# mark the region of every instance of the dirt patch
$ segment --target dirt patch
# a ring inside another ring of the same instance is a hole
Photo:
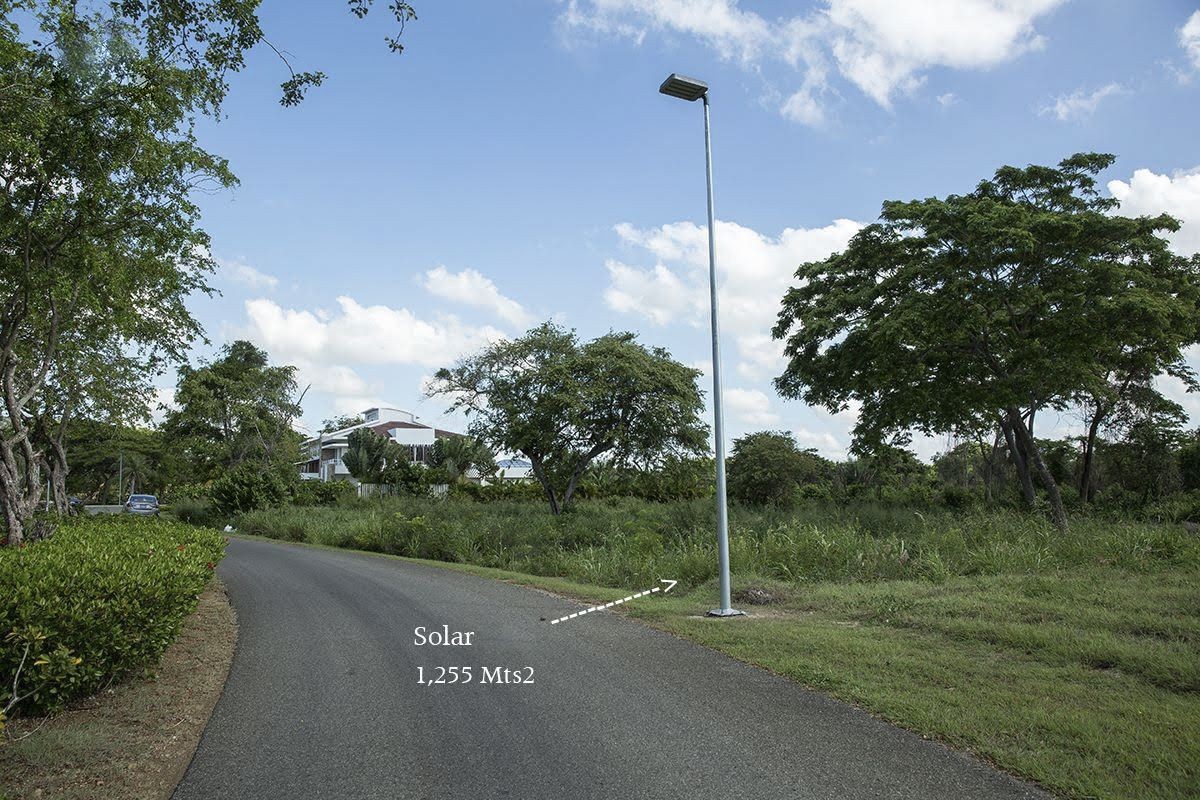
[[[189,764],[208,719],[223,688],[234,651],[237,632],[235,613],[216,577],[199,599],[197,611],[185,622],[180,638],[167,649],[156,675],[112,687],[51,718],[12,720],[0,742],[0,800],[35,798],[61,798],[65,800],[163,800],[170,797]]]

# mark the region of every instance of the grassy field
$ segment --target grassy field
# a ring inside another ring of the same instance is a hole
[[[692,586],[715,577],[715,511],[709,500],[658,504],[626,499],[578,503],[572,513],[553,518],[542,503],[446,501],[406,497],[379,501],[360,501],[339,506],[272,509],[245,514],[235,525],[243,533],[434,560],[475,564],[605,586],[628,586],[669,574]],[[731,568],[740,575],[791,582],[921,579],[936,582],[955,576],[1042,572],[1073,567],[1104,565],[1134,572],[1154,571],[1173,566],[1200,566],[1200,539],[1180,527],[1079,516],[1068,534],[1058,534],[1043,516],[1009,511],[954,513],[863,504],[849,507],[824,506],[794,511],[731,509]]]
[[[1089,519],[1076,520],[1071,533],[1060,537],[1039,518],[1008,512],[956,515],[881,508],[815,509],[789,514],[736,510],[733,519],[734,588],[751,618],[712,621],[701,614],[715,602],[711,519],[704,504],[592,503],[557,521],[533,504],[397,502],[257,513],[242,519],[241,532],[452,562],[452,567],[556,591],[585,600],[612,600],[666,576],[683,581],[673,594],[632,604],[624,613],[851,702],[907,728],[972,752],[1069,798],[1187,798],[1200,792],[1200,626],[1200,542],[1181,528]]]

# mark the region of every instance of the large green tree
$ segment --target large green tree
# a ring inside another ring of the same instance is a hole
[[[650,466],[667,456],[702,452],[708,430],[698,417],[704,405],[696,381],[699,372],[674,361],[663,348],[646,348],[630,333],[612,333],[582,344],[574,333],[547,322],[515,340],[498,342],[448,368],[440,369],[430,387],[430,395],[450,397],[452,410],[463,410],[468,416],[470,434],[499,451],[518,452],[528,458],[554,515],[569,506],[586,468],[601,457],[620,465]]]
[[[9,545],[21,544],[26,524],[42,498],[42,471],[50,470],[56,502],[62,503],[67,468],[61,443],[81,397],[42,397],[67,362],[73,369],[94,368],[105,352],[134,356],[141,364],[143,387],[162,362],[178,362],[200,328],[183,303],[190,293],[206,291],[205,275],[213,266],[192,196],[196,190],[231,186],[235,181],[224,161],[200,148],[194,133],[198,118],[218,115],[230,74],[244,67],[246,51],[266,40],[257,20],[258,0],[121,0],[84,4],[68,0],[0,0],[0,505]],[[317,72],[295,73],[289,64],[280,102],[292,105],[325,76]],[[400,26],[414,15],[406,2],[388,4]],[[354,0],[349,9],[361,18],[371,8],[372,0]],[[401,43],[393,35],[388,46],[397,51]]]
[[[294,366],[271,366],[265,352],[246,341],[236,341],[221,350],[217,359],[196,367],[184,365],[179,371],[179,380],[174,399],[176,407],[168,413],[162,429],[166,440],[187,463],[194,481],[212,480],[223,472],[245,463],[269,467],[281,467],[298,460],[300,436],[292,427],[292,422],[301,412]]]
[[[828,481],[833,466],[814,452],[800,449],[791,435],[785,432],[761,431],[735,439],[727,466],[729,495],[735,499],[749,504],[786,506],[793,503],[800,486]]]
[[[1161,234],[1179,229],[1179,222],[1168,216],[1129,218],[1113,213],[1115,201],[1099,196],[1095,176],[1114,162],[1112,155],[1079,154],[1053,167],[1001,168],[969,194],[884,204],[880,221],[861,230],[843,252],[798,268],[798,285],[786,293],[774,335],[785,341],[788,366],[775,383],[781,394],[840,411],[852,401],[862,404],[854,435],[862,442],[882,441],[913,429],[934,433],[976,427],[984,417],[1002,428],[1016,468],[1028,486],[1036,474],[1046,490],[1055,524],[1066,529],[1062,498],[1032,432],[1033,418],[1040,409],[1065,407],[1081,392],[1096,387],[1112,372],[1135,365],[1154,374],[1166,370],[1187,374],[1181,351],[1200,337],[1200,257],[1186,259],[1171,252]]]

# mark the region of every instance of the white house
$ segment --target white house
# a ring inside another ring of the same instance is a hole
[[[320,434],[305,441],[302,448],[308,459],[298,463],[300,479],[325,481],[340,480],[355,482],[342,460],[347,449],[349,436],[355,430],[367,428],[410,449],[412,463],[428,463],[433,445],[437,439],[453,437],[459,434],[434,428],[420,423],[415,415],[410,412],[394,408],[379,407],[368,409],[361,414],[365,422],[339,430]]]

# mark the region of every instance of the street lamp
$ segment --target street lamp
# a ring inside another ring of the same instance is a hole
[[[718,553],[720,580],[720,607],[707,612],[709,616],[726,617],[745,614],[731,607],[728,529],[722,401],[721,365],[719,337],[717,283],[715,263],[714,215],[708,85],[701,81],[673,73],[660,86],[660,93],[688,101],[703,100],[707,191],[709,261],[714,417],[714,427],[716,451],[716,484],[718,527]]]

